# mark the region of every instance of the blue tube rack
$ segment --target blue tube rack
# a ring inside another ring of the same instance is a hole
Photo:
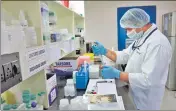
[[[87,87],[87,86],[89,79],[89,66],[87,63],[86,67],[86,71],[83,64],[82,66],[81,64],[80,70],[76,73],[76,89],[86,89]]]

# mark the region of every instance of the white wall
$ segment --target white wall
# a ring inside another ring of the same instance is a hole
[[[117,9],[118,7],[137,6],[156,5],[157,11],[157,18],[156,22],[160,30],[162,27],[162,15],[169,12],[174,11],[176,11],[176,1],[85,1],[85,30],[86,28],[85,38],[88,40],[97,40],[105,45],[105,47],[110,48],[113,46],[116,46],[117,48]]]

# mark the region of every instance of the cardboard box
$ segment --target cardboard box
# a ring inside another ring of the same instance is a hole
[[[54,64],[54,69],[56,70],[57,68],[57,72],[54,72],[59,76],[72,76],[72,72],[76,70],[77,70],[78,64],[78,57],[65,57],[59,60],[59,61]]]
[[[47,73],[47,91],[49,106],[51,106],[54,101],[57,97],[57,92],[58,94],[57,90],[56,85],[57,87],[57,83],[56,74],[52,73]]]

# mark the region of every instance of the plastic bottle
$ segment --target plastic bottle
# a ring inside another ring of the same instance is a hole
[[[12,110],[18,110],[18,106],[20,105],[14,104],[11,106]]]
[[[24,11],[22,10],[20,10],[19,18],[21,26],[24,28],[28,27],[28,23],[26,19],[25,18]]]
[[[64,96],[67,97],[69,96],[69,86],[66,85],[64,88]]]
[[[43,36],[44,44],[46,44],[50,43],[50,37],[49,28],[50,30],[49,23],[49,10],[48,6],[44,3],[41,3],[41,11],[43,24],[42,29],[43,27],[42,31],[43,29]]]
[[[26,104],[25,110],[30,110],[31,108],[31,104]]]
[[[58,17],[56,17],[54,12],[50,11],[49,14],[49,22],[52,24],[56,24],[57,18]]]
[[[11,109],[11,105],[7,104],[3,106],[3,110],[10,110]]]
[[[3,108],[6,104],[4,99],[2,97],[1,100],[1,109],[3,109]]]
[[[38,94],[38,98],[37,102],[39,105],[43,105],[44,99],[45,96],[43,96],[47,93],[45,92],[39,92]]]
[[[69,108],[69,103],[68,99],[61,99],[60,102],[59,109],[62,110],[68,110]]]
[[[23,93],[21,94],[30,94],[30,91],[28,90],[23,90]]]
[[[33,102],[37,103],[36,96],[35,94],[31,94],[31,104]]]

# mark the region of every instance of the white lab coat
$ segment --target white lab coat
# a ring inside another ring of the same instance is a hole
[[[160,107],[164,93],[165,89],[165,84],[167,79],[168,73],[169,64],[171,60],[172,50],[169,42],[167,38],[158,30],[155,31],[155,32],[150,35],[150,36],[140,48],[135,50],[134,52],[132,49],[132,44],[126,49],[122,51],[117,51],[117,59],[116,63],[119,64],[127,64],[125,71],[129,73],[129,79],[130,89],[129,91],[132,97],[137,109],[144,110],[151,110],[160,109]],[[143,42],[145,38],[152,30],[156,28],[156,24],[153,24],[151,28],[145,32],[143,37],[139,40],[139,44]]]

